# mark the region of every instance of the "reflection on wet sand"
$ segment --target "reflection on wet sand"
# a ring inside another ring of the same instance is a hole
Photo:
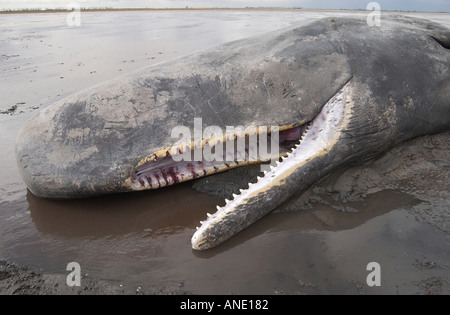
[[[99,238],[109,236],[117,236],[144,232],[149,237],[174,234],[177,230],[186,228],[194,229],[197,222],[195,218],[200,216],[207,211],[208,207],[214,206],[215,202],[214,198],[194,191],[187,185],[179,185],[155,191],[150,191],[126,194],[114,195],[78,200],[46,200],[35,197],[31,192],[27,192],[27,199],[32,220],[40,232],[66,238]]]
[[[344,278],[335,270],[334,265],[354,265],[352,256],[344,257],[333,255],[333,249],[342,245],[346,251],[345,242],[331,245],[331,241],[350,236],[362,229],[368,233],[350,250],[361,253],[360,258],[366,260],[365,248],[367,239],[379,233],[379,224],[398,225],[391,221],[398,209],[406,209],[420,202],[409,195],[395,191],[387,190],[370,195],[363,201],[347,202],[347,206],[353,208],[357,212],[341,212],[332,207],[339,206],[339,202],[329,205],[313,203],[310,208],[291,213],[272,213],[223,244],[208,251],[198,252],[191,250],[189,240],[199,220],[222,199],[194,191],[191,182],[154,191],[108,196],[83,200],[53,201],[38,199],[28,192],[27,198],[30,217],[36,228],[37,240],[24,245],[20,250],[44,262],[50,270],[62,270],[69,260],[81,263],[83,271],[98,279],[110,279],[126,286],[136,286],[173,289],[182,284],[185,290],[200,294],[217,294],[238,293],[267,294],[292,292],[313,294],[343,292],[356,293],[357,287],[346,279],[359,275],[358,270]]]
[[[48,200],[37,198],[28,191],[27,198],[31,218],[36,227],[41,233],[49,234],[66,239],[97,239],[107,237],[131,236],[130,241],[149,238],[169,237],[180,233],[186,235],[183,231],[189,231],[193,233],[198,223],[222,198],[213,197],[192,190],[190,182],[176,186],[165,188],[160,190],[116,195],[77,200]],[[370,195],[366,200],[346,204],[358,212],[346,212],[338,211],[329,206],[322,204],[313,204],[313,208],[294,213],[275,213],[268,216],[229,240],[217,248],[202,252],[193,251],[195,256],[201,258],[208,258],[241,245],[251,239],[257,239],[261,234],[270,233],[282,233],[290,231],[336,231],[352,229],[361,225],[375,217],[382,215],[396,209],[417,204],[418,200],[406,194],[394,191],[387,190]]]
[[[252,226],[244,230],[216,248],[206,251],[194,251],[195,255],[200,258],[209,258],[222,252],[227,251],[263,234],[280,234],[299,233],[311,231],[337,231],[350,230],[356,228],[377,217],[381,216],[394,210],[412,206],[421,202],[419,200],[407,194],[390,190],[386,190],[370,195],[366,200],[348,203],[347,205],[359,211],[356,212],[346,212],[338,211],[327,205],[319,204],[313,204],[311,209],[306,209],[298,212],[280,213],[273,213],[262,219]]]

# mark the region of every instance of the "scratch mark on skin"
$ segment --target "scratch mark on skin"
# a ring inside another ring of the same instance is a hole
[[[267,95],[268,100],[271,101],[270,93],[269,93],[267,84],[266,83],[266,76],[264,73],[263,78],[263,82]]]
[[[190,105],[190,102],[185,103],[190,107],[195,114],[197,113],[196,110],[192,105],[191,103]],[[178,107],[179,104],[179,103],[180,102],[176,101]]]
[[[220,121],[223,126],[225,125],[221,118],[220,117],[219,113],[214,109],[210,102],[211,100],[212,99],[217,96],[219,95],[217,95],[213,97],[208,100],[207,103],[209,106],[213,111],[216,116]]]

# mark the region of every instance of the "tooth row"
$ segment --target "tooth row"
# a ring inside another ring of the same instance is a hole
[[[218,205],[216,206],[217,212],[214,214],[207,213],[207,219],[215,215],[215,214],[220,212],[222,208],[222,207]],[[232,195],[234,201],[239,195],[234,193]],[[225,201],[226,205],[224,207],[230,203],[231,201],[232,200],[225,199]],[[241,194],[245,192],[245,190],[243,189],[239,189],[239,190]],[[205,221],[200,221],[200,224],[203,225]],[[249,187],[250,187],[254,184],[250,183],[249,182]],[[200,227],[196,227],[197,231],[199,228]]]
[[[284,156],[280,158],[284,161],[295,149],[299,147],[306,134],[309,130],[311,126],[311,123],[308,123],[307,127],[305,131],[302,135],[298,144],[292,149],[291,153],[287,153],[287,156]],[[217,211],[216,213],[217,213],[223,208],[217,205],[216,207]],[[270,166],[271,171],[273,171],[277,168],[271,165]],[[226,199],[225,200],[226,205],[230,204],[230,200]],[[238,195],[233,193],[232,195],[235,200],[238,196]],[[253,186],[254,184],[249,182],[248,186],[249,188]],[[243,189],[239,189],[239,190],[241,194],[246,191]],[[276,161],[277,166],[278,166],[282,163],[280,161]],[[210,218],[212,215],[209,213],[207,213],[207,218]],[[257,175],[257,179],[259,182],[262,178],[258,176]],[[268,171],[264,171],[264,175],[267,175]],[[200,221],[201,226],[205,221]],[[196,227],[197,231],[200,227]]]
[[[218,205],[216,206],[217,212],[215,213],[218,213],[223,208]],[[238,196],[237,194],[233,193],[232,196],[234,201]],[[247,183],[249,188],[253,186],[255,184],[251,183]],[[244,189],[239,189],[239,191],[242,195],[245,191]],[[232,201],[225,199],[226,206],[227,205]],[[207,218],[209,218],[214,215],[212,215],[209,213],[207,213]],[[263,177],[257,176],[257,180],[260,181],[262,178]],[[203,225],[203,223],[206,221],[200,221],[200,224]],[[266,175],[267,174],[267,170],[263,173]],[[276,168],[272,166],[271,167],[272,170]],[[196,227],[197,231],[199,228],[200,227]],[[278,164],[280,163],[277,160]]]

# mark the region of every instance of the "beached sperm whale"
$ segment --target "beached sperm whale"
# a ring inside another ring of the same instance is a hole
[[[414,18],[384,15],[379,26],[369,26],[364,18],[327,18],[249,39],[229,43],[208,51],[144,69],[63,99],[45,109],[25,126],[18,136],[16,148],[17,161],[25,183],[34,195],[46,198],[75,198],[111,193],[158,188],[255,162],[250,156],[259,149],[249,141],[263,126],[268,126],[274,139],[277,126],[282,160],[254,184],[245,189],[204,221],[192,238],[192,248],[206,249],[219,244],[273,210],[296,192],[306,189],[311,184],[342,165],[368,161],[392,147],[409,139],[450,129],[450,30],[438,24]],[[220,128],[205,138],[182,138],[180,131],[193,130],[200,118],[203,128],[215,126]],[[239,139],[244,139],[244,159],[238,159],[238,155],[221,149],[227,144],[237,148]],[[196,151],[206,149],[224,159],[195,159]],[[242,126],[246,129],[227,129],[226,126]]]

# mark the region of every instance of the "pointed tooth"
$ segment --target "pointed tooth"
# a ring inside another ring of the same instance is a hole
[[[225,199],[226,204],[228,204],[230,201],[231,200]]]
[[[199,230],[199,227],[196,227],[196,230]]]
[[[240,193],[243,193],[245,191],[243,189],[239,189]]]
[[[276,169],[277,168],[271,165],[270,166],[271,171],[272,170]]]
[[[232,195],[234,199],[237,197],[238,197],[238,195],[233,193]]]
[[[204,221],[200,221],[200,224],[203,225]]]
[[[261,180],[261,177],[257,176],[257,179],[258,181]]]
[[[254,183],[252,183],[247,184],[249,185],[250,188],[253,184]]]
[[[208,218],[212,216],[211,215],[210,213],[207,213],[207,216]]]
[[[277,166],[278,165],[282,163],[280,161],[276,161]],[[286,158],[282,157],[283,160]]]
[[[221,207],[217,205],[216,208],[218,210],[222,209],[221,208]]]
[[[264,175],[267,175],[268,172],[267,171],[263,171]]]

